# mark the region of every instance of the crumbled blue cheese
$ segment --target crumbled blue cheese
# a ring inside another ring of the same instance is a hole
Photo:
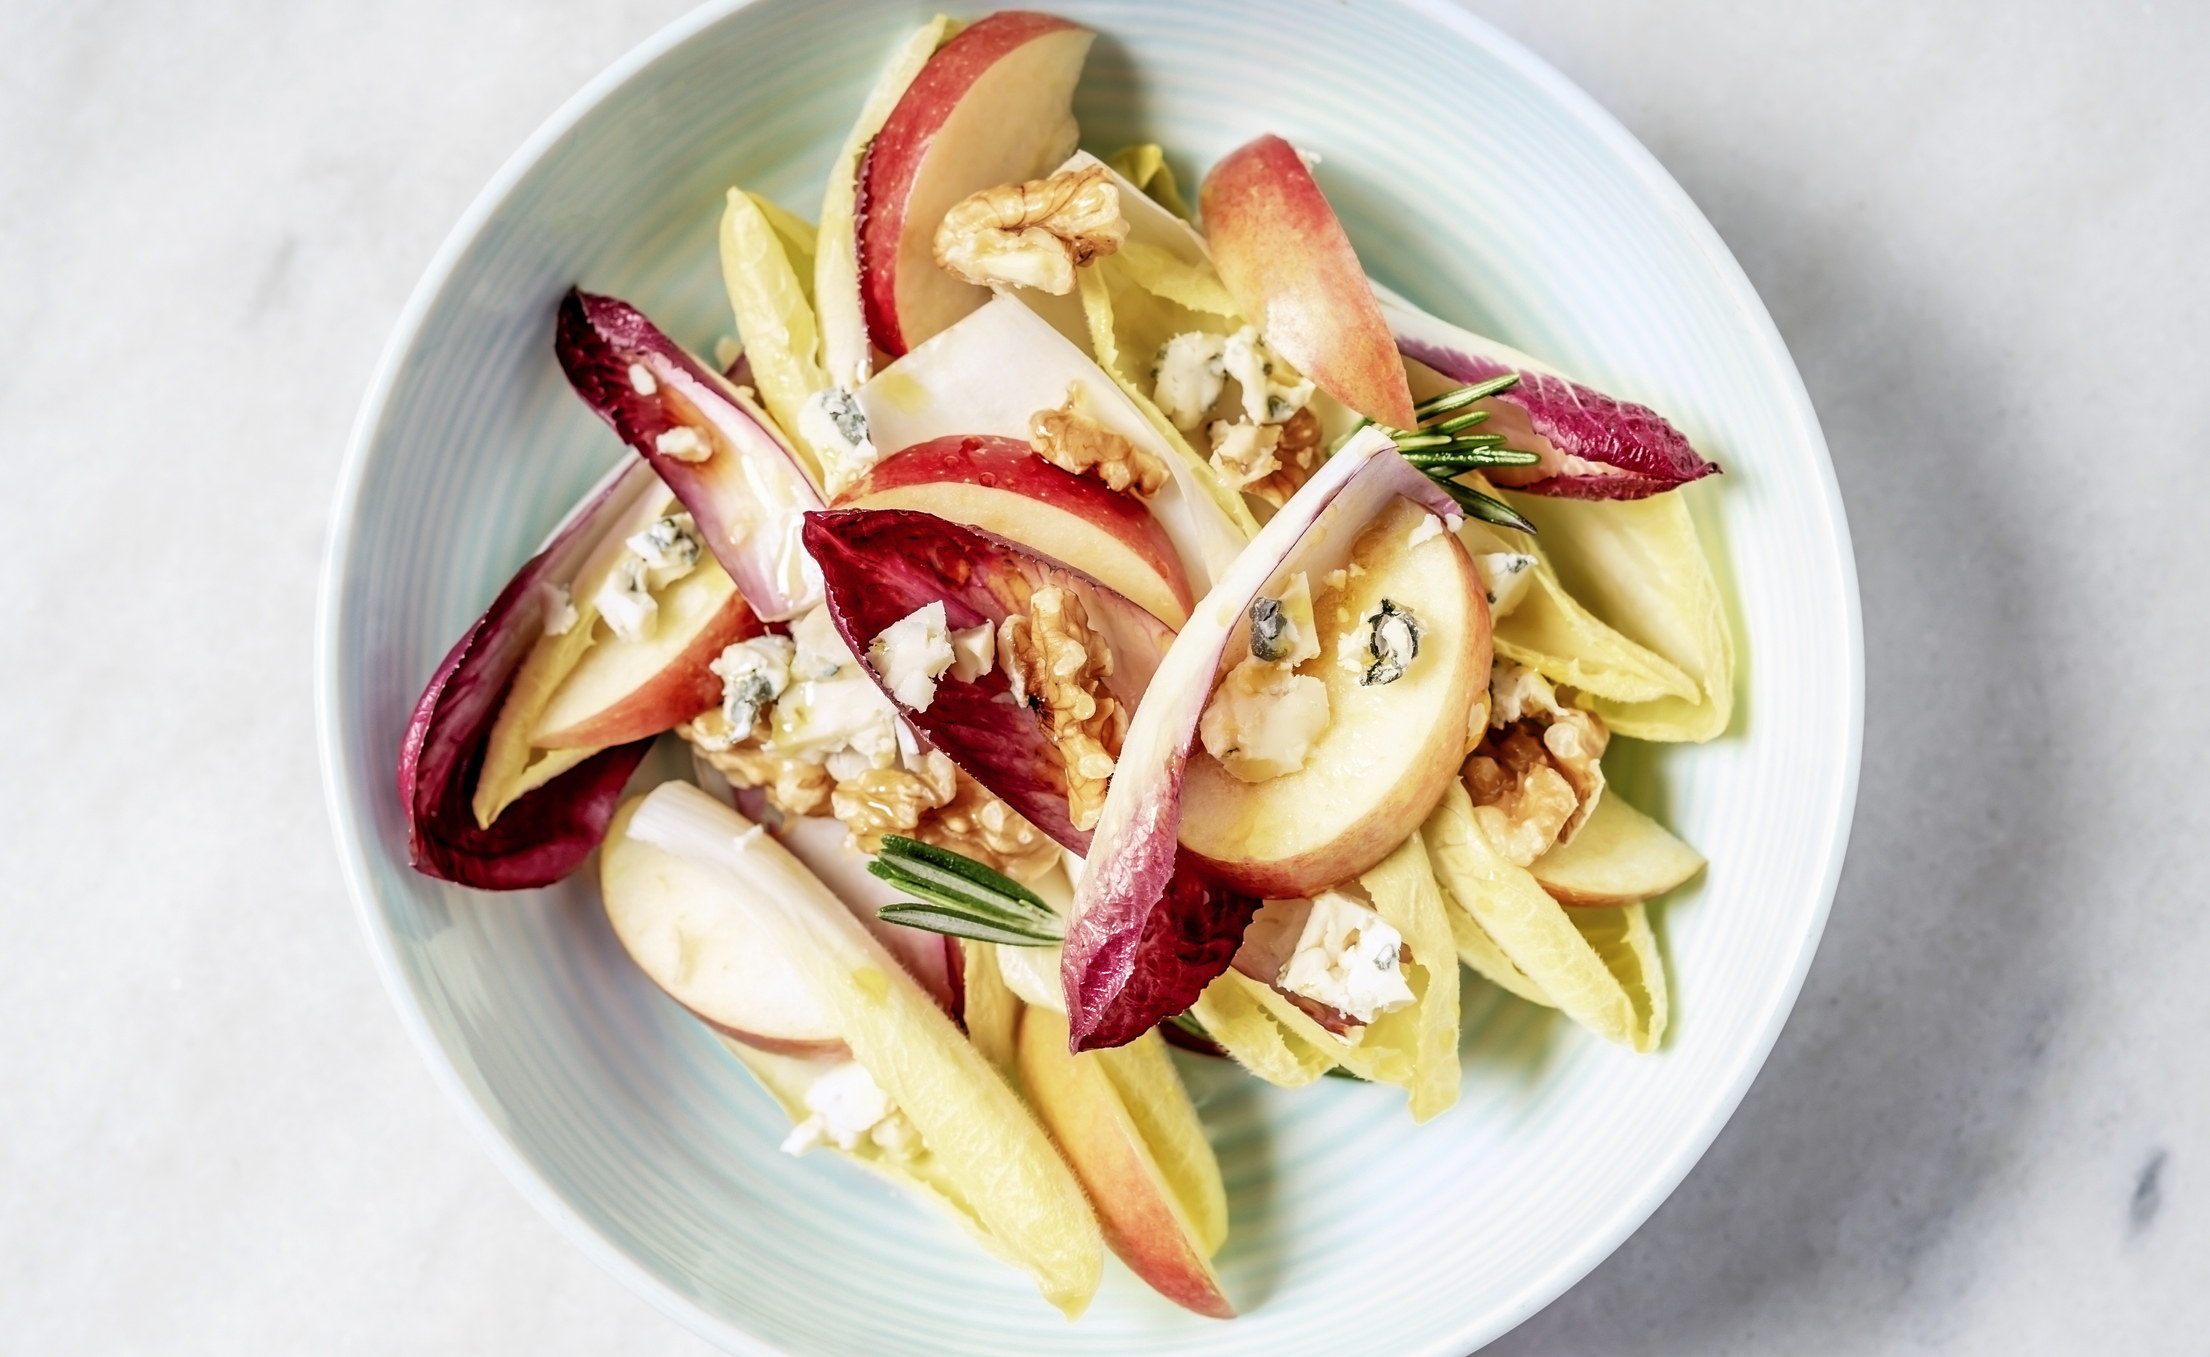
[[[1264,661],[1253,656],[1240,662],[1217,687],[1200,718],[1199,734],[1204,747],[1229,773],[1244,782],[1261,782],[1301,770],[1330,721],[1330,711],[1325,684],[1315,677],[1297,675],[1290,664]]]
[[[850,1152],[870,1143],[897,1158],[909,1158],[921,1149],[919,1133],[863,1066],[856,1062],[846,1060],[820,1075],[808,1087],[802,1099],[810,1115],[796,1125],[780,1147],[793,1156],[827,1144]]]
[[[813,394],[801,408],[797,422],[797,433],[820,457],[831,496],[838,494],[865,476],[882,456],[871,440],[867,416],[851,391],[833,385]]]
[[[642,363],[633,362],[628,366],[627,375],[631,387],[639,396],[652,397],[658,391],[658,383],[648,368]]]
[[[925,711],[932,704],[939,677],[953,665],[955,657],[947,632],[945,607],[941,601],[932,601],[884,629],[868,646],[868,661],[899,703],[914,711]]]
[[[969,683],[991,672],[995,665],[996,627],[986,622],[950,634],[949,641],[954,655],[950,671],[955,680]]]
[[[1285,663],[1293,668],[1318,655],[1320,651],[1308,578],[1304,572],[1296,572],[1278,598],[1264,597],[1255,600],[1250,611],[1251,629],[1250,647],[1252,655],[1259,660]]]
[[[1535,557],[1530,554],[1510,552],[1476,554],[1473,559],[1478,574],[1482,581],[1493,619],[1500,619],[1510,614],[1524,596],[1534,576]]]
[[[783,756],[821,760],[840,781],[873,767],[892,767],[899,759],[897,711],[844,645],[825,607],[817,607],[792,623],[793,652],[790,689],[776,702],[765,744],[767,751]]]
[[[1401,969],[1402,936],[1375,911],[1343,892],[1325,891],[1316,896],[1294,950],[1276,980],[1281,989],[1336,1009],[1362,1024],[1416,1001]]]
[[[1246,326],[1224,340],[1220,363],[1226,375],[1236,379],[1247,421],[1257,424],[1278,424],[1289,419],[1309,403],[1315,390],[1312,382],[1303,378],[1283,384],[1273,378],[1289,370],[1288,365],[1270,350],[1253,326]]]
[[[1552,684],[1538,671],[1497,655],[1493,661],[1490,680],[1490,721],[1492,726],[1501,728],[1531,716],[1554,716],[1562,711]]]
[[[762,711],[785,693],[790,683],[794,643],[786,636],[767,634],[730,645],[707,667],[724,682],[721,711],[730,729],[718,739],[705,737],[710,748],[726,748],[750,737]]]
[[[553,636],[563,635],[573,629],[579,619],[578,613],[573,604],[568,585],[542,581],[537,587],[540,602],[543,634]]]
[[[702,554],[703,546],[690,513],[677,513],[658,520],[645,530],[625,539],[625,547],[646,563],[648,587],[659,589],[690,574],[697,566]]]
[[[1281,467],[1275,453],[1280,437],[1280,428],[1275,425],[1239,422],[1215,421],[1207,429],[1212,446],[1210,463],[1226,483],[1238,491],[1271,475]]]
[[[1375,612],[1366,617],[1367,650],[1372,662],[1361,675],[1360,686],[1386,685],[1401,679],[1418,654],[1422,629],[1415,616],[1409,610],[1384,597]]]
[[[712,446],[699,430],[688,425],[676,425],[659,433],[654,440],[655,450],[661,455],[682,463],[697,463],[707,461],[712,455]]]
[[[618,639],[633,642],[648,639],[657,628],[658,603],[649,589],[649,567],[643,559],[633,554],[625,554],[593,598],[594,606]]]
[[[1437,515],[1430,513],[1423,515],[1420,519],[1409,531],[1407,541],[1408,547],[1416,548],[1426,541],[1441,536],[1444,531],[1444,524]]]
[[[1221,360],[1225,344],[1224,337],[1199,330],[1172,336],[1158,352],[1154,368],[1154,402],[1175,426],[1186,431],[1196,429],[1223,391],[1226,373]]]

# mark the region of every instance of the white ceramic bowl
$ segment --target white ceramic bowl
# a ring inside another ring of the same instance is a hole
[[[1719,743],[1617,760],[1632,790],[1710,856],[1709,874],[1658,911],[1678,1005],[1674,1039],[1654,1058],[1605,1047],[1553,1015],[1468,984],[1465,1097],[1455,1111],[1415,1129],[1394,1091],[1338,1083],[1281,1093],[1208,1061],[1187,1064],[1231,1189],[1232,1231],[1220,1269],[1244,1316],[1225,1325],[1180,1313],[1114,1266],[1092,1311],[1072,1327],[950,1227],[833,1156],[781,1156],[781,1117],[718,1046],[626,964],[587,880],[511,897],[470,893],[408,870],[392,769],[409,705],[444,650],[619,447],[568,391],[550,351],[554,302],[571,282],[632,299],[683,341],[706,349],[728,325],[713,243],[722,190],[738,181],[812,215],[829,159],[881,61],[928,7],[765,0],[695,13],[595,80],[519,151],[456,229],[411,302],[364,407],[339,494],[321,609],[320,725],[329,792],[353,892],[390,992],[439,1078],[506,1174],[578,1244],[678,1320],[733,1351],[991,1353],[1465,1353],[1524,1318],[1582,1276],[1646,1218],[1706,1149],[1764,1059],[1799,989],[1835,887],[1857,778],[1862,679],[1855,581],[1839,499],[1814,415],[1779,336],[1725,247],[1665,172],[1597,106],[1537,59],[1442,2],[1245,4],[1232,0],[1124,0],[1059,6],[1101,32],[1078,102],[1086,146],[1163,140],[1186,175],[1263,130],[1322,154],[1321,180],[1375,275],[1429,307],[1666,411],[1729,474],[1695,497],[1732,600],[1745,664],[1735,729]]]

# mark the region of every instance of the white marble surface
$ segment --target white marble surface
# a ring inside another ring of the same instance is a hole
[[[1491,1350],[1511,1354],[2199,1352],[2209,1321],[2210,1084],[2201,1077],[2210,809],[2197,766],[2210,730],[2194,681],[2209,658],[2209,481],[2210,8],[2177,3],[1756,6],[1710,0],[1484,0],[1475,7],[1576,78],[1648,144],[1711,216],[1776,314],[1826,423],[1859,545],[1869,654],[1866,762],[1856,837],[1826,943],[1773,1060],[1712,1153],[1653,1220],[1592,1277]],[[337,873],[313,755],[310,678],[314,582],[341,445],[385,334],[439,239],[507,153],[580,82],[683,8],[682,0],[175,6],[0,6],[0,456],[14,488],[0,498],[14,586],[0,591],[0,843],[15,875],[0,896],[0,1346],[20,1352],[704,1352],[567,1245],[506,1185],[439,1097],[376,984]]]

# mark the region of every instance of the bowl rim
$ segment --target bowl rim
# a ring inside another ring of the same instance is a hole
[[[379,977],[404,1029],[463,1123],[513,1187],[569,1241],[667,1318],[727,1352],[775,1357],[779,1350],[698,1304],[610,1242],[555,1188],[480,1102],[431,1026],[382,917],[370,870],[366,813],[352,789],[389,780],[361,776],[339,733],[343,599],[367,469],[401,370],[465,254],[527,176],[601,104],[663,57],[756,0],[707,0],[651,34],[573,92],[507,157],[445,236],[411,292],[384,346],[349,434],[333,500],[319,580],[315,645],[315,723],[324,790],[345,884]],[[1527,47],[1449,0],[1388,0],[1482,48],[1531,84],[1617,160],[1699,253],[1773,371],[1775,389],[1815,456],[1809,490],[1831,535],[1848,669],[1843,679],[1846,723],[1836,817],[1822,845],[1816,898],[1787,977],[1775,991],[1756,1038],[1737,1049],[1730,1080],[1707,1102],[1708,1114],[1606,1219],[1503,1303],[1435,1337],[1431,1352],[1461,1354],[1499,1338],[1569,1290],[1617,1250],[1674,1192],[1727,1126],[1773,1049],[1795,1006],[1828,922],[1851,833],[1861,773],[1865,688],[1862,610],[1852,539],[1830,451],[1798,368],[1763,302],[1718,232],[1652,153],[1590,95]]]

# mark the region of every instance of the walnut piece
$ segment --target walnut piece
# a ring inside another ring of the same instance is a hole
[[[757,722],[746,739],[716,748],[730,733],[727,721],[720,709],[711,709],[676,727],[679,736],[692,744],[704,761],[725,775],[735,787],[763,787],[771,804],[788,816],[818,814],[836,785],[819,755],[804,757],[769,752],[761,746],[766,722]]]
[[[1279,508],[1308,480],[1318,464],[1321,439],[1321,426],[1318,418],[1309,407],[1302,407],[1278,426],[1279,434],[1273,450],[1276,469],[1241,487],[1247,492]]]
[[[1595,714],[1561,704],[1552,685],[1535,671],[1499,657],[1494,663],[1489,696],[1489,730],[1463,769],[1463,778],[1475,806],[1475,816],[1514,862],[1524,866],[1556,844],[1570,841],[1592,813],[1605,787],[1600,758],[1608,744],[1608,730]]]
[[[1117,189],[1103,165],[1094,165],[1019,184],[1003,184],[977,193],[952,206],[939,224],[933,241],[937,264],[963,280],[980,285],[1007,283],[1065,296],[1074,288],[1074,271],[1099,256],[1115,253],[1126,237],[1129,225],[1121,213]]]
[[[1104,636],[1090,625],[1080,598],[1054,585],[1034,591],[1025,612],[1010,613],[999,626],[998,653],[1010,681],[1013,697],[1031,707],[1044,723],[1063,765],[1071,824],[1082,830],[1096,826],[1127,725],[1127,713],[1100,681],[1113,672],[1113,654]]]
[[[1162,489],[1169,475],[1165,462],[1084,412],[1081,387],[1071,384],[1067,401],[1057,409],[1036,411],[1029,422],[1029,445],[1043,459],[1073,474],[1093,474],[1114,491],[1148,497]]]
[[[951,801],[957,787],[958,771],[948,758],[932,749],[922,755],[918,772],[899,767],[870,768],[849,779],[837,781],[830,798],[832,811],[849,832],[849,846],[870,854],[880,851],[882,834],[891,833],[913,837],[925,813]]]
[[[948,802],[924,815],[913,836],[970,857],[1024,883],[1034,883],[1053,869],[1061,860],[1060,846],[963,772],[959,774],[954,794]]]

